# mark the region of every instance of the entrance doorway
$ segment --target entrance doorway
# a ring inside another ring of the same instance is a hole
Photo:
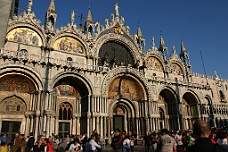
[[[59,132],[58,130],[59,137],[61,137],[66,138],[68,134],[70,137],[70,122],[59,122]]]
[[[1,136],[5,133],[7,134],[8,138],[8,143],[12,142],[11,143],[15,142],[14,141],[15,135],[17,133],[19,133],[21,124],[21,122],[13,121],[2,121]]]
[[[114,129],[119,128],[121,132],[124,130],[124,116],[115,115],[114,117],[113,115],[113,127]]]

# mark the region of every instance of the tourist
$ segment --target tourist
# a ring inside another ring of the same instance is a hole
[[[184,152],[184,146],[182,140],[182,132],[181,131],[177,131],[177,135],[176,133],[175,138],[177,145],[177,152]]]
[[[162,135],[159,142],[161,150],[161,152],[176,152],[176,143],[175,139],[168,134],[169,133],[167,129],[162,129],[161,133]]]
[[[100,148],[101,150],[101,146],[95,141],[96,139],[95,135],[92,135],[90,141],[88,142],[88,146],[87,146],[89,151],[92,152],[97,152]]]
[[[114,136],[112,140],[111,147],[113,148],[114,152],[122,152],[123,144],[123,138],[121,134],[120,133],[120,129],[116,128],[114,131]]]
[[[195,136],[195,144],[187,148],[187,152],[207,152],[211,151],[216,152],[226,152],[226,151],[223,147],[218,144],[213,144],[210,138],[209,137],[210,133],[210,129],[209,125],[206,121],[202,120],[196,120],[194,124],[193,125],[193,132]]]
[[[2,137],[1,136],[0,141],[5,143],[6,145],[8,142],[8,138],[6,133],[4,133]]]
[[[0,147],[0,151],[3,152],[7,152],[7,150],[8,152],[7,147],[5,142],[1,142]]]
[[[134,152],[134,147],[136,139],[132,133],[133,132],[129,132],[130,146],[131,152]]]
[[[129,135],[127,133],[122,135],[123,139],[123,152],[129,152],[130,150],[130,142]]]

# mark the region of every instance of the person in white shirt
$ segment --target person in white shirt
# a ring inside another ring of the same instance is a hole
[[[102,147],[95,142],[96,137],[92,135],[90,140],[88,144],[88,150],[92,152],[97,152],[97,148],[101,148]]]
[[[74,141],[74,143],[70,145],[69,150],[69,152],[76,152],[76,147],[80,146],[79,142],[78,144],[77,141]]]

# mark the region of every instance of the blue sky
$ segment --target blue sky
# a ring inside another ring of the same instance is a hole
[[[180,46],[182,39],[189,54],[193,72],[204,74],[204,71],[200,54],[200,50],[201,50],[207,75],[212,76],[215,71],[225,79],[228,79],[228,47],[227,49],[228,41],[228,0],[150,0],[55,0],[57,15],[57,27],[63,26],[70,22],[71,11],[74,10],[77,15],[75,21],[78,27],[81,20],[79,19],[80,14],[84,15],[83,22],[84,23],[88,10],[89,5],[92,13],[94,23],[95,22],[99,22],[103,25],[105,25],[105,19],[110,18],[110,14],[115,12],[114,7],[115,3],[119,3],[119,14],[125,18],[125,25],[130,26],[130,33],[134,35],[137,31],[138,22],[139,22],[143,35],[146,40],[146,45],[147,51],[151,46],[151,38],[153,34],[155,37],[155,43],[158,48],[159,46],[159,36],[161,32],[167,46],[171,55],[172,51],[172,45],[175,44],[178,55],[180,52]],[[35,13],[37,18],[41,20],[41,24],[44,24],[45,15],[46,11],[50,4],[50,0],[33,0],[33,5],[32,9]],[[21,2],[19,8],[21,13],[24,8],[26,9],[28,0],[20,0]]]

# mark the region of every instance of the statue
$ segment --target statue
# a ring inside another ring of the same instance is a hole
[[[107,18],[105,19],[106,27],[107,29],[109,26],[109,22]]]
[[[112,14],[111,15],[112,23],[114,23],[114,16],[116,15]]]
[[[117,2],[115,5],[116,17],[119,17],[119,7]]]
[[[28,3],[28,7],[27,12],[30,13],[31,13],[32,5],[33,4],[32,0],[29,0]]]
[[[172,46],[173,54],[176,54],[176,50],[175,45]]]
[[[120,24],[124,24],[125,19],[124,21],[124,17],[121,16],[120,20]]]
[[[53,25],[51,21],[48,21],[47,24],[46,28],[48,32],[53,32],[54,30]]]
[[[155,40],[153,35],[152,37],[152,49],[156,48],[155,47]]]
[[[71,25],[74,25],[76,14],[74,11],[75,10],[72,10],[71,17]]]

